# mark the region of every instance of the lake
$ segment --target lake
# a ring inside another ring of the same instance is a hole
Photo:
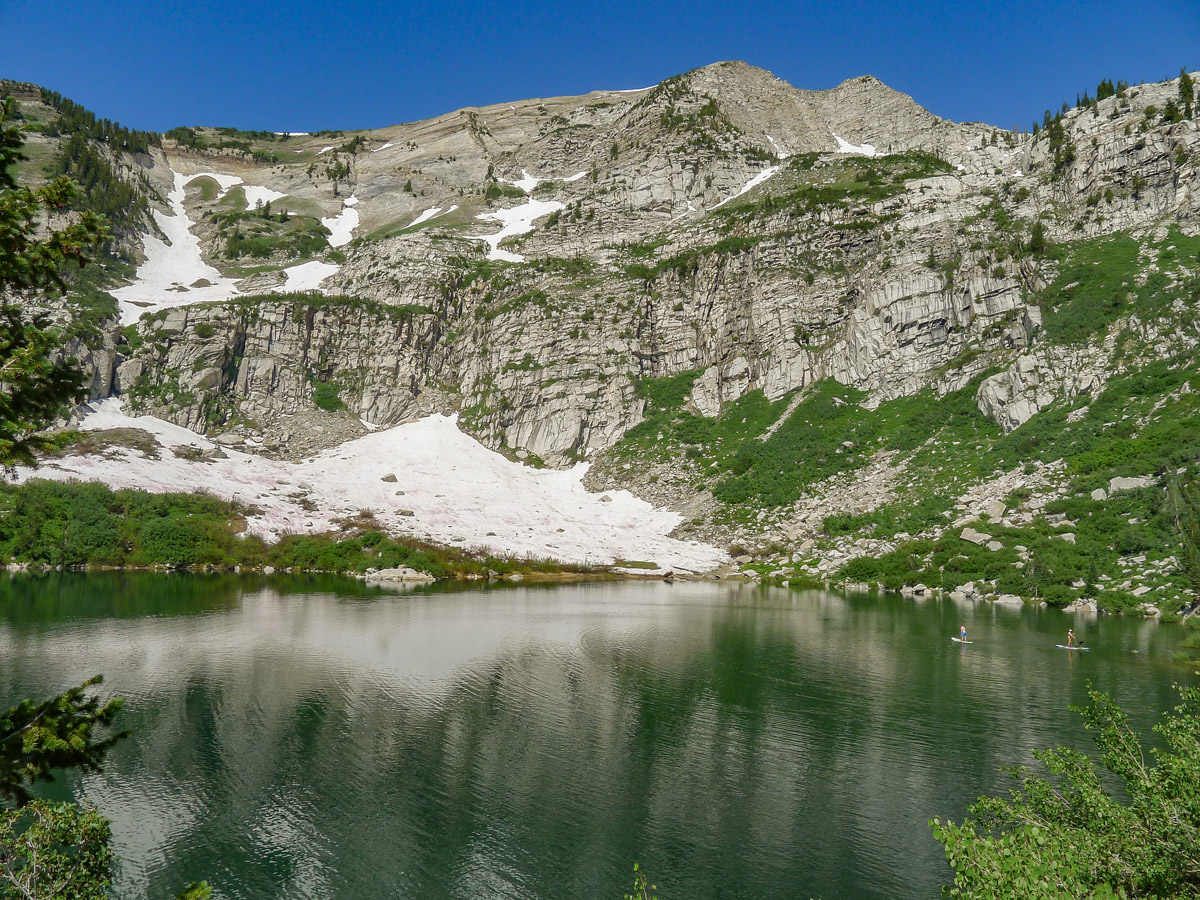
[[[127,698],[119,723],[134,734],[111,754],[103,773],[58,782],[47,793],[86,796],[112,820],[121,866],[118,897],[165,900],[192,880],[209,879],[220,898],[491,898],[615,900],[628,890],[635,860],[648,870],[662,900],[756,898],[933,898],[951,874],[927,824],[934,814],[959,819],[978,794],[1007,791],[1006,767],[1031,763],[1030,750],[1061,743],[1092,747],[1071,705],[1085,703],[1088,682],[1115,695],[1142,730],[1175,702],[1174,682],[1196,683],[1191,669],[1172,660],[1183,629],[1146,621],[1028,609],[705,583],[618,583],[385,593],[346,579],[133,574],[52,575],[0,579],[0,703],[49,695],[102,672],[105,691]],[[1057,650],[1072,626],[1091,652]],[[970,647],[950,642],[961,623],[968,627]]]

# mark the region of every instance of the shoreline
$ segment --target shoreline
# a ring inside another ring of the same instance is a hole
[[[1029,607],[1084,614],[1091,617],[1104,616],[1153,620],[1165,624],[1183,624],[1189,619],[1200,615],[1200,610],[1180,614],[1099,608],[1093,600],[1057,606],[1042,600],[1010,594],[996,596],[980,593],[965,595],[960,591],[918,585],[892,589],[879,584],[756,577],[737,569],[704,573],[624,571],[620,566],[556,571],[535,570],[520,572],[482,574],[466,571],[440,577],[404,567],[389,570],[339,571],[318,568],[198,564],[179,566],[162,565],[113,565],[62,566],[13,562],[3,566],[9,576],[23,575],[72,574],[80,575],[121,573],[258,576],[267,578],[291,575],[317,575],[343,578],[378,587],[399,586],[411,587],[480,584],[493,586],[527,584],[545,585],[632,582],[694,583],[713,582],[790,590],[820,590],[846,596],[866,594],[873,596],[893,595],[909,600],[944,599],[1018,609]]]

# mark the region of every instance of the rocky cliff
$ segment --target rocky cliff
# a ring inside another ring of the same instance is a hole
[[[997,502],[1038,522],[1041,509],[1076,493],[1080,474],[1063,439],[1107,395],[1154,366],[1187,372],[1195,347],[1200,122],[1184,112],[1179,81],[1129,87],[1045,119],[1037,135],[942,120],[870,76],[825,91],[801,91],[745,63],[718,63],[635,92],[604,92],[467,109],[378,131],[292,136],[198,130],[175,134],[141,162],[160,226],[188,223],[198,256],[167,289],[135,304],[121,300],[126,330],[93,350],[96,392],[120,391],[140,410],[280,456],[294,455],[432,412],[458,412],[460,427],[513,458],[556,467],[589,459],[594,485],[627,486],[689,515],[684,530],[796,568],[824,547],[808,574],[830,575],[855,557],[887,555],[915,535],[939,536]],[[146,284],[183,251],[148,240],[140,280]],[[1024,430],[1055,432],[1056,459],[1037,446],[1014,449]],[[930,515],[875,520],[926,503]],[[1163,394],[1186,404],[1186,377]],[[285,416],[314,423],[300,440]],[[1140,412],[1148,429],[1163,405]]]

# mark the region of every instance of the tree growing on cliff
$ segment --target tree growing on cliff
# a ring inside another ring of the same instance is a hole
[[[54,359],[61,345],[61,335],[43,316],[30,313],[25,307],[30,299],[56,294],[65,288],[64,275],[71,266],[83,267],[89,260],[89,254],[108,237],[102,220],[90,211],[74,215],[65,225],[44,230],[45,223],[65,210],[78,190],[68,178],[60,177],[36,189],[18,186],[15,176],[17,164],[25,159],[21,129],[12,123],[17,110],[11,97],[0,102],[0,465],[8,469],[17,463],[31,463],[33,451],[41,444],[35,433],[52,422],[66,403],[76,397],[83,378],[72,362]]]
[[[1089,706],[1080,710],[1100,752],[1102,766],[1122,784],[1124,798],[1113,796],[1091,757],[1066,746],[1034,753],[1052,778],[1043,778],[1023,768],[1012,772],[1019,785],[1007,799],[985,797],[976,802],[962,826],[936,819],[930,823],[956,873],[954,886],[945,890],[947,896],[969,898],[1024,898],[1030,900],[1077,897],[1112,898],[1193,898],[1200,895],[1200,688],[1180,688],[1182,702],[1155,727],[1165,747],[1146,752],[1118,705],[1108,696],[1091,690]]]

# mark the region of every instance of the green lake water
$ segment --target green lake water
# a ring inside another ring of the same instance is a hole
[[[103,773],[60,782],[49,793],[85,795],[111,819],[122,866],[117,897],[166,900],[190,880],[208,879],[220,898],[491,898],[615,900],[628,888],[634,860],[648,868],[663,900],[755,898],[933,898],[951,874],[926,822],[935,815],[959,818],[977,795],[1008,790],[1006,767],[1030,762],[1030,750],[1059,743],[1091,746],[1071,705],[1085,702],[1088,682],[1114,694],[1143,729],[1174,703],[1173,682],[1195,683],[1191,670],[1172,660],[1183,629],[1134,619],[1077,617],[1063,612],[708,584],[608,584],[395,594],[371,591],[349,580],[143,575],[53,576],[0,580],[0,702],[54,693],[98,672],[127,703],[119,722],[135,734],[112,753]],[[1083,654],[1058,650],[1070,625],[1093,650]],[[950,641],[962,623],[975,643],[965,648]]]

